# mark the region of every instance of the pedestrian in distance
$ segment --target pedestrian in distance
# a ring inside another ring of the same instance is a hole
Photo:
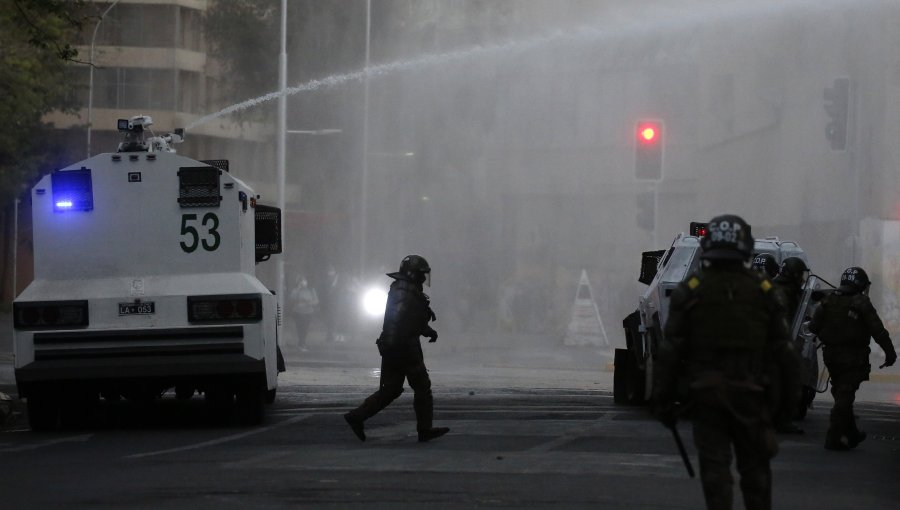
[[[423,285],[430,285],[431,268],[423,256],[409,255],[403,259],[398,272],[388,274],[393,280],[388,295],[382,331],[376,343],[382,359],[379,389],[365,400],[360,406],[343,416],[355,434],[361,441],[365,441],[364,421],[378,413],[403,393],[404,379],[414,391],[413,405],[417,421],[418,442],[425,442],[447,434],[449,427],[433,427],[433,398],[430,378],[424,362],[420,336],[428,337],[431,344],[437,340],[438,334],[428,323],[437,319],[430,306],[430,300],[423,290]]]
[[[347,320],[355,306],[358,289],[358,281],[354,278],[349,276],[347,272],[342,272],[330,264],[327,270],[323,293],[319,303],[326,330],[326,341],[338,344],[344,343],[349,339],[352,320]]]
[[[736,458],[745,509],[751,510],[771,509],[772,477],[769,460],[778,452],[772,415],[792,411],[799,364],[790,342],[787,323],[781,298],[765,274],[749,268],[754,243],[750,225],[737,215],[720,215],[711,220],[706,234],[701,239],[701,267],[677,287],[672,294],[664,337],[659,346],[654,384],[653,409],[656,417],[672,429],[679,412],[676,402],[688,401],[692,416],[694,439],[698,452],[704,498],[708,509],[731,509],[733,501],[732,458]],[[685,378],[688,396],[678,396],[679,381]],[[781,387],[772,387],[771,380],[782,382]],[[770,377],[771,371],[779,371],[777,379]],[[773,393],[779,393],[778,398],[768,398]]]
[[[307,351],[307,338],[311,322],[319,306],[319,300],[315,288],[310,285],[306,278],[297,273],[292,279],[292,287],[289,293],[289,305],[292,312],[289,323],[293,323],[297,349],[301,351]]]
[[[854,448],[866,438],[866,433],[858,429],[853,409],[856,392],[862,382],[868,380],[871,368],[869,363],[870,339],[874,340],[885,352],[885,362],[880,368],[891,366],[896,362],[897,355],[890,337],[868,296],[871,283],[866,272],[860,267],[850,267],[843,272],[837,289],[825,297],[817,308],[809,325],[809,330],[818,336],[823,345],[823,358],[831,378],[831,391],[834,400],[824,447],[829,450],[845,451]]]

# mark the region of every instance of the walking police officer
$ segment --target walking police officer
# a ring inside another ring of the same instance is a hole
[[[823,359],[830,373],[834,402],[830,417],[830,426],[826,434],[825,448],[831,450],[847,450],[856,447],[867,435],[858,429],[853,411],[855,393],[862,381],[869,380],[869,369],[870,337],[885,351],[886,361],[880,368],[893,365],[897,357],[892,341],[868,296],[868,290],[871,283],[865,271],[858,267],[850,267],[843,272],[838,289],[824,298],[815,312],[809,326],[810,331],[817,334],[823,345]]]
[[[803,295],[804,287],[809,275],[809,269],[805,262],[798,257],[788,257],[783,260],[778,275],[772,279],[772,283],[781,292],[786,311],[787,322],[791,332]],[[810,403],[808,392],[813,391],[804,386],[801,380],[810,380],[810,375],[814,381],[819,372],[815,369],[815,374],[806,374],[801,359],[801,376],[797,381],[799,385],[797,392],[807,398],[798,398],[797,410],[790,414],[785,413],[776,424],[776,430],[781,433],[789,433],[798,434],[804,432],[802,428],[793,423],[791,419],[802,414],[799,406]],[[797,345],[797,339],[792,337],[792,343],[799,357],[802,344]]]
[[[379,389],[365,400],[360,406],[344,415],[352,430],[361,441],[365,441],[364,421],[382,410],[403,392],[404,379],[414,391],[414,407],[417,423],[418,441],[423,442],[442,436],[450,430],[446,427],[433,427],[433,399],[430,379],[425,364],[419,336],[427,336],[430,342],[436,342],[438,333],[428,325],[437,318],[430,307],[430,300],[423,290],[423,284],[430,286],[430,266],[422,256],[410,255],[403,259],[398,272],[387,274],[393,279],[387,299],[382,333],[376,343],[382,358]]]
[[[659,347],[654,394],[654,412],[667,427],[674,425],[677,382],[681,375],[687,378],[694,424],[694,438],[699,454],[701,478],[707,509],[731,509],[733,484],[731,472],[732,446],[735,452],[745,507],[750,510],[772,508],[770,459],[778,451],[766,391],[793,392],[798,371],[796,355],[790,344],[788,328],[781,299],[766,275],[748,268],[754,242],[749,225],[737,215],[722,215],[711,219],[707,233],[701,240],[702,267],[681,284],[672,294],[664,338]],[[778,412],[790,412],[795,394],[775,399],[781,403]],[[769,373],[778,369],[782,388],[768,388]]]
[[[803,289],[809,274],[809,269],[804,261],[797,257],[788,257],[782,263],[779,274],[772,281],[783,293],[787,315],[789,326],[795,318],[796,313],[803,295]]]

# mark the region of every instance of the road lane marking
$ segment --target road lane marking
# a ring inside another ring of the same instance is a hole
[[[612,425],[609,422],[624,413],[608,412],[595,419],[590,421],[586,424],[581,423],[574,425],[564,432],[556,437],[527,449],[526,451],[533,452],[548,452],[568,443],[578,439],[596,436],[597,430],[606,429]]]
[[[84,442],[90,439],[94,434],[86,434],[84,435],[79,435],[44,441],[37,443],[5,448],[0,449],[0,453],[5,453],[18,452],[37,449],[58,444],[70,442]]]
[[[192,450],[220,444],[240,439],[272,430],[279,427],[305,420],[313,416],[311,414],[297,416],[275,424],[220,438],[175,448],[129,455],[125,456],[126,459],[135,459]]]

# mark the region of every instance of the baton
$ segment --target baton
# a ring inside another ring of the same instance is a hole
[[[678,449],[686,469],[690,477],[694,479],[695,475],[693,468],[678,431],[677,426],[674,424],[670,427],[669,427],[672,432],[674,438]]]

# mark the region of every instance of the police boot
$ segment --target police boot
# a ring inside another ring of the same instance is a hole
[[[344,414],[344,418],[360,441],[366,441],[366,436],[364,430],[364,420],[356,417],[350,412]]]
[[[416,393],[414,401],[414,410],[416,415],[418,435],[418,442],[426,442],[446,434],[450,429],[446,427],[433,427],[433,399],[431,391]]]
[[[418,442],[426,442],[432,439],[438,438],[451,430],[447,427],[433,427],[426,430],[422,430],[418,431]]]
[[[865,431],[859,430],[856,423],[856,418],[855,415],[852,421],[850,429],[848,433],[848,444],[849,448],[854,448],[866,439],[867,435]]]
[[[846,451],[851,449],[847,436],[837,432],[834,428],[830,428],[826,434],[825,449],[835,451]]]

